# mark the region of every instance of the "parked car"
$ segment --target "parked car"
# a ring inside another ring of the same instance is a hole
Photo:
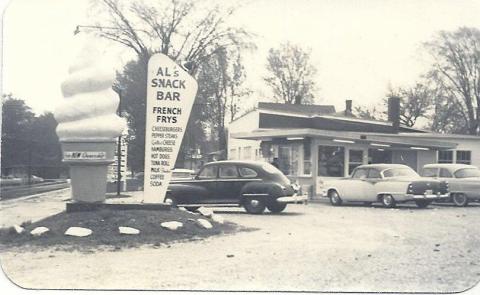
[[[0,179],[0,185],[3,186],[16,185],[20,185],[23,183],[22,178],[16,177],[12,175],[7,175],[9,176],[2,176]]]
[[[243,206],[248,213],[257,214],[263,213],[266,207],[270,211],[276,213],[283,211],[289,203],[297,203],[306,201],[306,197],[298,194],[298,187],[292,185],[289,179],[279,170],[270,164],[265,162],[241,161],[220,161],[205,164],[193,179],[171,179],[164,202],[193,209],[202,206]]]
[[[447,200],[452,202],[457,206],[467,206],[470,201],[480,201],[480,169],[472,165],[456,164],[429,164],[424,166],[421,175],[425,177],[429,177],[438,179],[448,181],[450,188],[450,198]]]
[[[428,206],[432,201],[444,198],[448,198],[448,182],[430,179],[423,179],[411,168],[405,165],[395,164],[371,164],[369,165],[361,165],[353,170],[351,177],[341,179],[326,181],[323,190],[324,196],[329,198],[332,205],[337,206],[341,205],[344,201],[361,202],[369,204],[376,202],[380,202],[386,207],[390,208],[395,207],[397,203],[414,201],[418,207],[423,208]]]
[[[195,174],[195,173],[193,170],[180,168],[177,168],[172,170],[172,174],[171,179],[190,179],[194,178]]]

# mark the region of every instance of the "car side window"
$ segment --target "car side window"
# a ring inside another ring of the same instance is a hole
[[[422,175],[424,177],[438,177],[438,169],[436,168],[425,168],[424,170],[423,168]]]
[[[230,165],[226,165],[224,166],[220,166],[219,169],[219,177],[222,178],[228,178],[226,179],[233,178],[237,178],[239,177],[238,172],[236,166]]]
[[[199,173],[198,177],[201,179],[213,179],[217,177],[217,173],[218,167],[216,166],[206,166],[208,167],[204,167],[204,169]]]
[[[379,171],[375,169],[369,169],[368,178],[371,179],[376,179],[381,178],[381,176],[380,171]]]
[[[453,177],[451,173],[447,169],[441,168],[440,170],[439,177],[444,178],[451,178]]]
[[[258,175],[256,171],[250,168],[246,167],[239,167],[239,172],[241,176],[241,177],[248,178],[254,178]]]
[[[357,179],[363,179],[367,178],[368,172],[366,169],[356,169],[352,176],[352,178]]]

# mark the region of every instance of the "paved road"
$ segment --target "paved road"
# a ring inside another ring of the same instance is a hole
[[[58,190],[64,189],[70,187],[70,184],[66,181],[61,180],[57,181],[46,182],[28,185],[6,186],[0,187],[0,201],[27,196]]]
[[[201,290],[254,290],[309,291],[418,291],[434,292],[461,291],[473,285],[480,280],[480,226],[480,206],[461,208],[435,206],[428,209],[409,207],[398,209],[388,209],[357,206],[332,207],[326,203],[289,206],[284,214],[255,216],[245,214],[241,209],[215,210],[228,220],[258,230],[211,238],[204,241],[188,242],[154,248],[150,246],[113,252],[101,250],[88,254],[76,252],[70,253],[53,249],[46,251],[11,251],[2,253],[2,267],[15,282],[26,288],[75,288]]]

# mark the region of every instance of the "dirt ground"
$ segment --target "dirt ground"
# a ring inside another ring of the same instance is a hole
[[[0,255],[4,272],[18,285],[28,288],[42,288],[204,290],[336,291],[443,292],[462,291],[476,284],[480,279],[480,231],[480,205],[463,208],[436,205],[424,210],[408,206],[398,209],[385,209],[376,207],[352,206],[332,207],[324,202],[307,205],[290,205],[283,214],[248,215],[238,208],[215,210],[228,221],[258,230],[157,247],[144,246],[112,252],[102,248],[88,253],[79,251],[69,252],[59,249],[39,249],[34,247],[17,249],[8,249]]]

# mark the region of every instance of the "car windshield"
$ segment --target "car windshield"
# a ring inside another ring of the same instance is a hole
[[[467,178],[476,177],[480,177],[480,170],[476,168],[464,168],[456,171],[454,174],[456,178]]]
[[[418,177],[418,175],[413,169],[409,168],[393,168],[382,171],[385,178],[396,177]]]
[[[269,174],[270,174],[279,178],[279,180],[280,180],[285,183],[290,183],[290,180],[277,168],[269,163],[263,163],[262,166],[263,170]]]

